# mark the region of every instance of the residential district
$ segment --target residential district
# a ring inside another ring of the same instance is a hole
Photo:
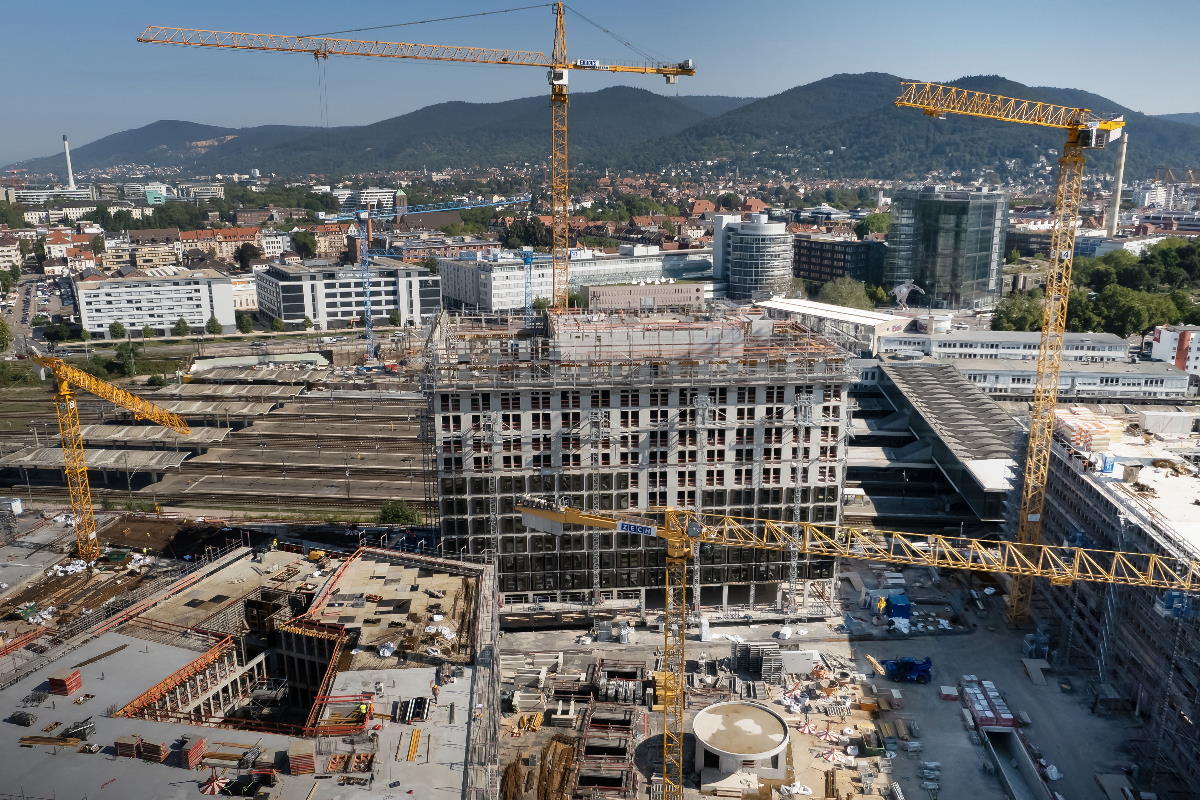
[[[1014,549],[1029,421],[1039,398],[1042,286],[1069,252],[1047,259],[1055,220],[1052,164],[1018,185],[932,173],[930,182],[820,181],[788,175],[581,173],[569,214],[566,276],[551,253],[552,209],[529,192],[538,170],[391,173],[323,184],[249,172],[186,179],[132,166],[75,178],[66,152],[66,179],[10,173],[0,237],[6,329],[0,408],[0,766],[6,798],[191,797],[201,793],[283,798],[628,798],[695,797],[1196,798],[1200,607],[1193,589],[1200,552],[1200,325],[1189,294],[1200,280],[1200,175],[1162,171],[1154,181],[1086,173],[1074,231],[1075,275],[1038,521],[1052,567]],[[1022,581],[1033,583],[1026,617],[1011,614]]]

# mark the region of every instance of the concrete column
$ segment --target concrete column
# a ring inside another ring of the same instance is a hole
[[[729,588],[728,584],[722,584],[721,589],[722,594],[721,599],[721,607],[723,611],[728,611],[728,596]]]

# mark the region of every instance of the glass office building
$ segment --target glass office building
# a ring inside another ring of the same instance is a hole
[[[910,294],[910,305],[930,304],[936,308],[961,309],[987,309],[995,306],[1001,295],[1001,275],[1007,216],[1007,197],[1003,192],[948,190],[938,186],[896,191],[893,198],[892,219],[888,234],[888,256],[884,272],[885,286],[889,288],[911,279],[926,295]]]
[[[793,235],[787,232],[785,222],[770,222],[766,214],[751,214],[749,220],[743,222],[739,215],[717,215],[714,219],[714,277],[716,281],[726,281],[729,299],[748,301],[764,299],[787,293],[792,277],[793,247]]]

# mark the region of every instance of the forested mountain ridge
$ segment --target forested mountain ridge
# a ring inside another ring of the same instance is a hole
[[[571,158],[579,166],[653,170],[694,161],[717,161],[751,170],[762,167],[817,176],[919,179],[936,170],[945,175],[991,169],[1001,178],[1052,165],[1064,140],[1060,130],[953,116],[943,120],[930,119],[914,109],[893,106],[901,78],[883,73],[838,74],[759,99],[712,96],[666,96],[624,85],[571,96]],[[540,164],[546,161],[549,135],[547,99],[539,96],[492,103],[445,102],[369,125],[328,128],[280,126],[234,129],[167,120],[109,136],[72,151],[77,170],[127,163],[180,167],[185,173],[204,174],[258,169],[286,175],[404,169]],[[1152,176],[1159,165],[1200,165],[1200,126],[1170,118],[1140,114],[1096,94],[1076,89],[1025,86],[998,76],[970,76],[954,81],[954,85],[994,93],[1090,108],[1098,113],[1124,114],[1131,134],[1126,175],[1133,179]],[[62,171],[62,156],[58,154],[20,164],[31,171]],[[1111,171],[1112,152],[1089,152],[1089,171],[1096,175]]]

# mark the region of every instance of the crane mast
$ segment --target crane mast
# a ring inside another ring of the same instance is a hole
[[[695,75],[695,67],[690,59],[675,63],[615,64],[589,59],[568,62],[563,2],[554,2],[555,28],[552,52],[549,56],[540,51],[316,37],[157,26],[147,26],[137,38],[137,42],[226,49],[306,53],[318,59],[327,59],[330,55],[425,60],[547,68],[550,89],[551,131],[550,156],[550,184],[552,272],[552,309],[565,309],[568,303],[569,263],[569,157],[568,144],[569,98],[568,81],[570,71],[577,71],[661,75],[670,83],[675,83],[679,76]]]
[[[90,492],[85,446],[78,414],[76,387],[133,412],[135,419],[145,419],[184,435],[190,433],[191,429],[182,418],[152,403],[67,364],[61,359],[37,355],[32,355],[31,360],[53,373],[57,386],[54,402],[64,461],[64,468],[75,525],[77,556],[84,561],[92,561],[101,555]]]
[[[1081,200],[1086,149],[1099,149],[1120,136],[1124,121],[1119,117],[1101,117],[1086,109],[1019,99],[933,83],[903,82],[896,106],[920,108],[928,117],[943,118],[947,113],[1062,129],[1067,136],[1059,162],[1048,268],[1045,283],[1042,318],[1021,496],[1016,529],[1017,542],[1031,545],[1042,542],[1042,520],[1046,499],[1046,485],[1052,452],[1054,424],[1072,273],[1075,238]],[[1028,620],[1032,604],[1033,578],[1026,575],[1015,575],[1009,587],[1008,619],[1017,623]]]

